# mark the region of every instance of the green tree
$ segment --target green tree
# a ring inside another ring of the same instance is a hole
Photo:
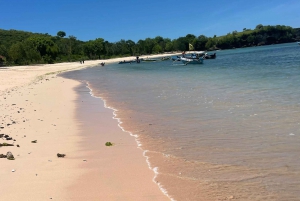
[[[255,29],[257,29],[258,30],[263,28],[264,26],[262,24],[258,24]]]
[[[35,46],[34,42],[30,40],[25,40],[23,44],[23,47],[26,54],[26,56],[28,63],[38,63],[40,62],[42,58],[39,52]]]
[[[2,45],[0,45],[0,55],[6,57],[8,56],[8,52],[6,46]]]
[[[131,40],[127,40],[126,43],[129,50],[131,56],[133,56],[135,53],[136,52],[134,46],[135,48],[135,42]]]
[[[9,50],[8,54],[9,56],[9,60],[15,63],[16,64],[23,64],[25,63],[25,59],[26,55],[25,51],[21,42],[19,42],[17,43],[12,45]]]
[[[152,53],[156,53],[155,54],[163,52],[162,51],[162,47],[159,45],[157,44],[153,47],[152,52]]]
[[[206,49],[205,46],[208,40],[208,38],[206,36],[202,35],[199,36],[193,40],[193,43],[195,50],[204,50]]]
[[[66,34],[64,31],[58,31],[57,34],[58,37],[63,38],[67,35]]]
[[[53,63],[54,59],[55,60],[58,53],[58,47],[53,41],[51,38],[52,37],[42,36],[33,36],[26,39],[25,43],[28,44],[30,44],[30,48],[31,47],[39,53],[42,58],[44,58],[44,62],[47,63]]]
[[[165,51],[169,52],[173,51],[173,43],[170,41],[166,43]]]
[[[94,43],[95,54],[99,57],[97,58],[100,59],[100,55],[103,54],[104,54],[104,46],[103,42],[104,44],[104,39],[101,38],[97,38],[93,43]]]
[[[192,41],[197,37],[195,35],[191,34],[187,34],[185,37],[188,43],[192,43]]]
[[[214,49],[214,48],[216,44],[215,38],[209,38],[205,46],[206,49]]]

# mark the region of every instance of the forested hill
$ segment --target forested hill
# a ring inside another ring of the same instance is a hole
[[[34,33],[30,32],[21,31],[15,30],[6,30],[0,29],[0,45],[5,45],[3,46],[9,47],[15,43],[17,42],[21,42],[28,38],[32,36],[47,36],[47,34]]]
[[[75,36],[69,35],[67,38],[65,31],[58,31],[56,36],[52,36],[48,34],[35,33],[13,30],[6,30],[0,29],[0,65],[4,63],[7,65],[18,65],[42,63],[52,63],[68,61],[78,61],[81,59],[104,59],[116,57],[141,55],[177,51],[184,51],[188,50],[191,43],[196,51],[205,50],[226,49],[273,44],[300,41],[300,28],[294,28],[282,25],[270,26],[266,26],[259,24],[253,30],[245,28],[241,32],[235,31],[222,36],[207,37],[203,35],[196,36],[191,34],[171,40],[171,39],[158,36],[154,38],[148,38],[135,42],[131,40],[121,40],[117,42],[109,42],[102,38],[98,38],[88,41],[79,41]]]

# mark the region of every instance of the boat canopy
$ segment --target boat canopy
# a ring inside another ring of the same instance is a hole
[[[195,54],[205,54],[207,52],[205,51],[197,51],[199,52],[195,52]]]

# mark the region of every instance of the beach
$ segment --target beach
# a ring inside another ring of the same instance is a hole
[[[0,200],[161,200],[231,200],[256,201],[299,200],[300,176],[299,154],[300,132],[299,126],[300,112],[299,101],[300,97],[299,48],[294,43],[218,51],[216,59],[206,60],[200,65],[183,65],[179,62],[165,61],[118,64],[119,61],[136,59],[132,57],[112,59],[71,63],[0,68],[0,131],[1,189]],[[13,153],[15,160],[1,158],[9,152]],[[171,55],[149,55],[141,58],[163,57]],[[98,64],[106,62],[104,67]],[[114,146],[105,146],[109,142]]]
[[[0,140],[0,154],[6,155],[8,151],[13,154],[14,160],[1,159],[0,178],[1,200],[126,200],[170,200],[166,192],[162,192],[158,184],[154,181],[155,173],[149,167],[145,158],[134,137],[124,131],[118,126],[119,122],[114,118],[113,110],[104,107],[104,103],[101,99],[93,98],[85,84],[77,81],[60,77],[59,72],[72,71],[94,66],[102,62],[108,63],[135,58],[131,57],[121,59],[86,61],[83,65],[78,62],[43,65],[11,67],[0,67],[0,115],[1,119],[0,126],[0,134],[5,134],[12,139],[6,140],[3,136]],[[114,146],[105,146],[105,142],[112,142]],[[58,157],[57,154],[63,154],[65,157]],[[167,56],[165,55],[156,55],[151,57]],[[8,144],[15,146],[3,146]]]

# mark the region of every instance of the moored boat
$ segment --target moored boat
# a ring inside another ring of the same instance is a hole
[[[172,57],[171,60],[174,61],[181,61],[181,57],[179,56],[175,56],[177,57]]]
[[[162,61],[169,60],[170,60],[170,57],[162,57],[161,59]]]
[[[186,65],[189,64],[203,64],[203,58],[202,57],[190,58],[181,57],[181,59],[182,63]]]
[[[202,57],[205,59],[215,59],[216,57],[216,53],[212,54],[210,54],[204,53],[206,54]]]
[[[154,62],[158,60],[156,59],[147,58],[145,59],[141,59],[141,61],[146,62]]]
[[[119,64],[128,64],[129,63],[130,64],[136,62],[131,60],[132,61],[128,61],[124,60],[125,61],[120,61]]]

